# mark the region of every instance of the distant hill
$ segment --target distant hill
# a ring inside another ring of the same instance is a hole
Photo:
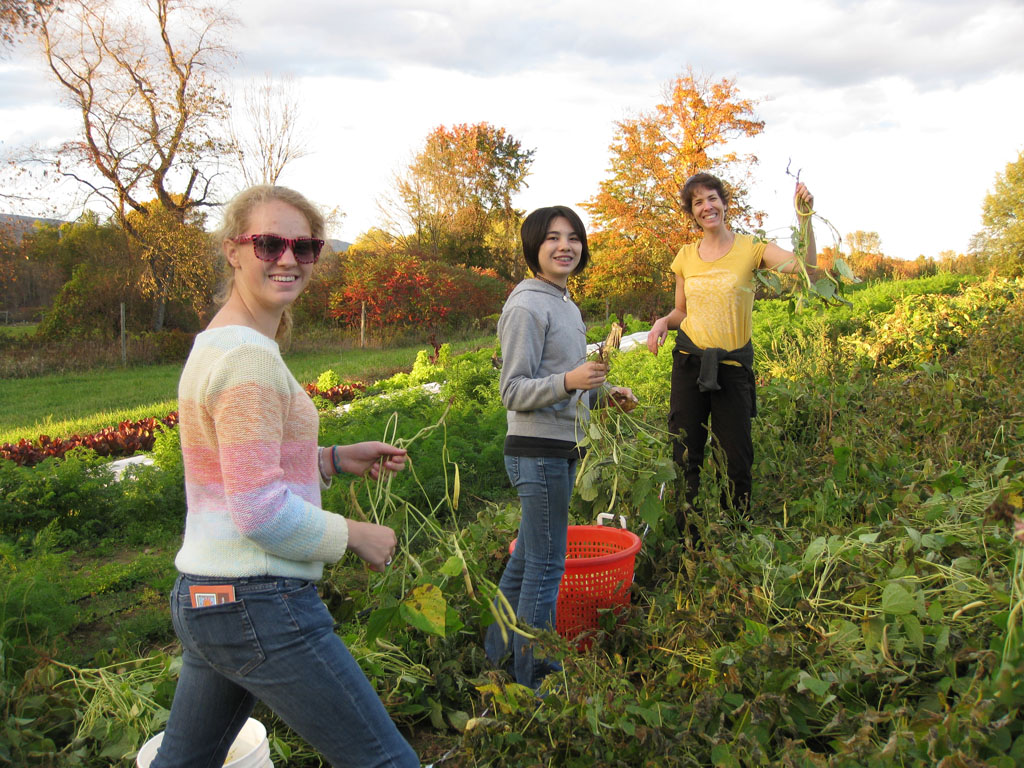
[[[327,243],[335,253],[345,253],[352,243],[336,239],[327,239]]]
[[[20,243],[26,233],[30,232],[34,229],[37,222],[44,224],[48,224],[58,226],[66,222],[61,220],[0,213],[0,232],[5,233],[10,233],[16,241]]]

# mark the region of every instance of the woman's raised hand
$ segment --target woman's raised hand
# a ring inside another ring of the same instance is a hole
[[[797,212],[801,217],[807,217],[814,213],[813,203],[815,199],[803,182],[798,182],[796,186],[794,197],[794,205]]]

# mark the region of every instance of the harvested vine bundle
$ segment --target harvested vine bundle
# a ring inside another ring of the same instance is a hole
[[[623,325],[617,321],[612,323],[610,330],[605,340],[598,345],[597,351],[593,357],[594,361],[610,366],[611,352],[620,348],[622,333],[624,329]],[[635,396],[631,396],[619,390],[611,391],[609,396],[612,402],[625,412],[629,414],[636,406],[638,401]]]
[[[390,521],[400,538],[393,565],[374,578],[370,588],[386,603],[388,596],[401,595],[399,603],[382,604],[371,613],[361,640],[366,646],[394,650],[395,647],[381,641],[391,627],[410,626],[424,632],[444,637],[459,631],[464,625],[449,601],[454,593],[443,589],[448,582],[460,576],[467,596],[475,615],[491,614],[505,638],[511,632],[530,639],[535,637],[519,625],[515,612],[495,583],[486,577],[485,564],[466,559],[468,529],[460,526],[455,517],[459,504],[461,485],[459,467],[448,458],[446,420],[450,404],[437,422],[422,428],[413,437],[402,439],[397,436],[398,413],[393,413],[385,428],[384,441],[407,450],[415,442],[438,430],[446,436],[441,451],[444,473],[445,491],[443,499],[431,499],[420,480],[412,457],[408,458],[407,468],[415,482],[425,508],[392,492],[393,474],[381,472],[376,479],[364,478],[363,493],[369,508],[364,510],[355,484],[350,485],[350,504],[355,517],[378,524]],[[449,512],[451,530],[446,529],[440,521],[444,510]],[[453,469],[452,485],[447,470],[449,463]],[[328,575],[332,582],[335,563]]]
[[[798,310],[810,305],[815,299],[827,305],[852,304],[843,295],[848,284],[860,282],[841,255],[841,237],[835,226],[815,210],[810,209],[800,197],[794,197],[794,206],[797,216],[797,223],[791,227],[791,241],[798,268],[786,279],[773,269],[758,269],[753,272],[756,282],[766,288],[776,297],[790,300],[791,309]],[[808,266],[806,261],[809,229],[814,218],[827,226],[833,237],[835,255],[831,269],[826,269],[819,265]],[[786,173],[799,181],[800,171],[793,175],[787,166]]]

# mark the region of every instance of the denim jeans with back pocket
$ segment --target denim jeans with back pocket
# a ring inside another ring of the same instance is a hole
[[[250,715],[257,700],[261,700],[332,765],[356,768],[420,766],[418,759],[394,725],[376,692],[334,629],[334,621],[310,580],[274,577],[228,578],[189,576],[180,574],[171,595],[172,622],[183,647],[182,667],[163,741],[151,768],[221,768],[233,740]],[[198,608],[191,607],[190,585],[232,584],[236,601]]]

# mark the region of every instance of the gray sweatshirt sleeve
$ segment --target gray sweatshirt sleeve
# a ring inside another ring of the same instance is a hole
[[[514,411],[531,411],[546,407],[570,397],[564,385],[565,371],[537,377],[544,351],[545,331],[542,319],[524,307],[511,307],[503,313],[499,326],[499,335],[503,360],[499,384],[502,403],[506,409]]]

